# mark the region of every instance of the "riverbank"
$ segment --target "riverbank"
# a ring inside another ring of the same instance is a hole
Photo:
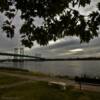
[[[93,86],[91,86],[91,88],[88,86],[86,85],[84,86],[87,86],[86,89],[83,85],[82,88],[82,89],[80,92],[79,85],[74,82],[74,81],[62,78],[48,76],[48,75],[44,77],[44,76],[38,74],[38,76],[31,74],[31,72],[25,71],[15,70],[17,71],[0,69],[0,75],[2,78],[1,77],[0,82],[3,81],[4,85],[2,84],[0,84],[0,100],[18,100],[52,100],[71,100],[99,100],[100,98],[100,92],[98,91],[93,90]],[[58,88],[50,86],[48,84],[49,81],[63,82],[66,83],[66,90],[62,90]],[[98,86],[97,88],[96,86],[95,88],[99,90]],[[7,81],[11,82],[9,83],[9,85]],[[14,79],[18,78],[17,79],[17,80]],[[5,77],[6,76],[8,77]]]

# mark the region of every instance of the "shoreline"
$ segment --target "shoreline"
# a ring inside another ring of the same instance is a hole
[[[0,67],[0,74],[11,76],[16,76],[16,77],[28,79],[34,81],[43,81],[48,82],[52,81],[57,82],[62,82],[66,83],[67,86],[73,86],[75,90],[76,89],[80,90],[80,84],[76,83],[73,79],[65,78],[50,76],[42,74],[37,74],[37,75],[33,73],[34,74],[30,74],[30,71],[22,70],[24,71],[20,70],[18,70],[13,69],[15,70],[10,70],[10,67],[9,70],[5,69],[7,70],[3,69],[3,71]],[[88,84],[81,84],[81,91],[91,91],[100,92],[100,86],[96,86]],[[20,71],[20,73],[17,73],[17,71],[19,72]],[[16,74],[15,72],[16,71]],[[26,73],[23,73],[24,72]]]

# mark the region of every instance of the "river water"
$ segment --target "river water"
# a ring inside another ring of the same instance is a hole
[[[28,61],[24,62],[6,62],[0,63],[0,67],[11,67],[16,68],[27,69],[31,71],[37,72],[41,72],[46,74],[55,75],[69,76],[73,76],[72,77],[77,75],[78,76],[84,75],[85,74],[89,76],[100,76],[100,61],[47,61],[41,62]]]

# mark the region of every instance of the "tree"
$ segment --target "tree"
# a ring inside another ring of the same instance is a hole
[[[66,36],[74,36],[74,35],[79,37],[81,42],[88,42],[95,37],[98,36],[99,27],[100,23],[100,4],[99,2],[97,6],[98,10],[97,11],[93,11],[87,15],[82,15],[79,11],[75,9],[76,6],[81,7],[86,7],[86,5],[90,5],[91,4],[91,0],[0,0],[0,12],[4,14],[7,17],[5,21],[4,22],[2,29],[7,33],[7,37],[8,37],[12,38],[14,35],[16,27],[13,23],[14,18],[19,10],[21,11],[20,17],[24,20],[24,22],[20,29],[21,39],[22,44],[26,46],[27,47],[32,47],[35,40],[36,41],[41,45],[47,45],[50,40],[54,40],[55,41],[60,38],[62,38]],[[40,26],[35,26],[34,22],[34,18],[37,17],[44,19],[43,20],[43,24]]]

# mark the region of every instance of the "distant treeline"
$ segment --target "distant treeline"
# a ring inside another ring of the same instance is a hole
[[[100,60],[100,57],[86,57],[82,58],[54,58],[48,59],[46,58],[42,60],[49,61],[64,61],[69,60],[67,61],[74,60]]]
[[[100,60],[100,57],[83,57],[85,58],[81,57],[83,58],[37,58],[31,59],[33,58],[24,59],[26,58],[20,59],[0,59],[0,62],[11,61],[16,62],[19,61],[17,62],[24,61],[77,61],[84,60],[82,61],[95,60]]]

